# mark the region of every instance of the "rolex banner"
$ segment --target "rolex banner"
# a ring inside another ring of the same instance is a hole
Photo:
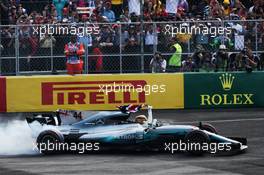
[[[260,72],[255,72],[253,73],[188,73],[184,75],[184,82],[185,108],[223,108],[246,107],[264,107],[264,95],[263,91],[264,83],[264,74]]]

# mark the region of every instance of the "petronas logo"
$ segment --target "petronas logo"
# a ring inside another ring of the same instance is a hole
[[[221,84],[224,90],[227,91],[231,90],[232,88],[233,82],[235,78],[232,74],[226,73],[224,74],[222,74],[219,78],[221,82]]]

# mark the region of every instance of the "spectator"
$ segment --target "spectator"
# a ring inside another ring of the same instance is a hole
[[[201,68],[198,70],[201,72],[210,72],[214,71],[214,64],[212,62],[212,54],[210,52],[206,51],[203,53],[203,56],[201,62]]]
[[[42,51],[42,53],[48,53],[50,48],[55,46],[56,40],[52,35],[48,35],[48,33],[45,33],[45,35],[40,37],[40,48],[44,49]]]
[[[113,46],[113,41],[112,30],[111,30],[109,25],[103,25],[101,32],[100,41],[100,46],[105,47]]]
[[[109,22],[115,22],[116,18],[115,19],[115,14],[111,9],[111,3],[110,2],[106,2],[105,4],[105,8],[103,9],[102,16],[108,17],[107,18]]]
[[[129,36],[129,34],[128,29],[124,26],[122,26],[121,29],[121,46],[120,46],[122,49],[123,51],[125,49]]]
[[[157,31],[155,31],[153,30],[153,26],[149,25],[146,30],[145,33],[145,44],[147,49],[145,50],[147,51],[151,51],[153,50],[153,46],[157,45],[158,42]]]
[[[69,9],[65,7],[64,7],[62,11],[62,18],[61,16],[62,20],[62,23],[69,23],[69,18],[70,20],[69,15]]]
[[[182,65],[181,72],[193,72],[194,71],[196,67],[194,61],[193,61],[191,56],[189,56],[186,60],[182,61]]]
[[[174,15],[177,13],[179,2],[180,4],[180,0],[166,0],[166,11],[170,14]]]
[[[38,37],[32,34],[32,29],[31,24],[32,24],[30,20],[26,15],[22,15],[17,21],[17,24],[23,26],[20,26],[19,31],[19,44],[20,52],[21,56],[26,56],[27,58],[27,65],[28,67],[23,68],[25,72],[26,69],[34,70],[36,70],[39,68],[39,64],[38,64],[36,59],[35,58],[31,58],[36,54],[38,47]],[[25,63],[24,65],[26,65]]]
[[[196,18],[200,18],[203,16],[204,10],[207,8],[205,7],[209,5],[208,4],[207,0],[203,0],[199,1],[195,0],[189,0],[188,3],[189,3],[191,15],[195,17]]]
[[[128,32],[127,31],[128,35],[126,41],[126,43],[124,47],[125,51],[125,53],[130,54],[136,54],[140,52],[140,46],[139,48],[140,40],[140,36],[137,30],[135,25],[130,25]],[[133,72],[138,72],[140,69],[141,62],[140,61],[140,56],[127,56],[123,59],[125,60],[124,70],[126,70],[130,72],[133,70]],[[124,31],[124,34],[126,34],[126,31]]]
[[[118,21],[121,14],[122,14],[122,10],[123,0],[111,0],[112,10],[114,11],[115,15],[117,17]]]
[[[261,0],[254,0],[253,3],[254,1],[254,6],[253,6],[249,9],[249,13],[255,17],[253,18],[260,19],[258,18],[263,18],[264,16],[264,2]]]
[[[211,0],[210,3],[211,12],[210,13],[211,16],[216,18],[219,17],[223,16],[223,9],[221,7],[220,3],[216,0]]]
[[[196,47],[195,51],[192,55],[191,57],[193,62],[194,62],[194,66],[193,69],[198,72],[201,67],[202,67],[203,59],[204,61],[205,51],[202,45],[200,44],[199,43]]]
[[[163,21],[167,19],[168,18],[168,14],[166,10],[166,8],[164,4],[161,4],[159,8],[156,8],[156,20],[161,21]]]
[[[154,56],[151,60],[150,65],[150,69],[152,73],[162,73],[166,71],[167,62],[166,61],[163,57],[161,53],[159,52],[155,52]]]
[[[230,0],[224,0],[223,3],[223,11],[225,16],[229,16],[232,10],[230,2]]]
[[[1,28],[1,43],[3,44],[0,44],[0,59],[6,57],[4,56],[10,57],[14,57],[15,55],[15,45],[14,47],[15,41],[15,35],[14,31],[11,31],[14,29],[7,27],[3,27],[5,28]],[[1,62],[1,72],[4,73],[14,73],[15,71],[15,60],[13,59],[2,59]]]
[[[222,72],[227,71],[228,69],[229,62],[229,58],[228,54],[226,50],[226,46],[225,45],[221,45],[220,44],[219,49],[215,54],[214,52],[212,62],[215,68],[215,72],[221,71]]]
[[[53,3],[56,8],[57,16],[58,20],[61,21],[62,20],[63,10],[63,9],[68,2],[68,0],[53,0]]]
[[[56,40],[52,35],[48,35],[48,33],[44,34],[46,35],[40,37],[40,44],[39,42],[40,46],[40,52],[39,50],[40,55],[50,55],[52,46],[54,49],[56,41]],[[50,69],[50,59],[44,58],[40,58],[38,61],[40,62],[37,64],[42,64],[41,69],[46,71]]]
[[[145,21],[149,19],[147,18],[151,18],[149,17],[154,15],[154,10],[152,1],[148,2],[150,1],[146,1],[149,3],[144,3],[143,10],[144,19]]]
[[[136,26],[134,25],[130,25],[128,33],[128,37],[126,42],[126,46],[125,47],[130,50],[132,51],[132,50],[136,51],[134,49],[139,46],[140,38],[139,34],[136,29]]]
[[[199,45],[196,46],[196,50],[192,56],[191,55],[192,60],[194,63],[194,71],[205,72],[210,72],[214,70],[214,67],[212,63],[212,56],[210,52],[205,50],[203,46],[199,44]]]
[[[83,44],[85,48],[91,47],[92,46],[92,42],[93,40],[91,34],[89,34],[83,31],[83,29],[81,29],[80,32],[79,36],[78,34],[77,40],[78,42]]]
[[[77,2],[77,6],[80,7],[86,7],[87,5],[85,1],[86,0],[78,0]]]
[[[69,17],[68,22],[71,23],[78,23],[80,21],[79,16],[77,12],[78,11],[72,11],[70,16]],[[83,22],[85,17],[86,18],[87,17],[88,20],[88,17],[86,16],[84,14],[82,17]],[[86,19],[84,20],[86,21]]]
[[[214,48],[212,49],[216,49],[219,48],[222,43],[224,43],[225,47],[229,47],[227,48],[232,49],[234,45],[234,44],[230,37],[228,36],[227,36],[221,35],[223,36],[218,36],[212,39],[212,42],[209,44]]]
[[[187,0],[180,0],[178,6],[178,10],[179,8],[183,9],[184,12],[188,12],[189,10],[189,5]]]
[[[123,13],[120,17],[120,21],[122,22],[126,22],[130,23],[131,21],[128,7],[126,7],[123,12]]]
[[[15,33],[11,31],[13,30],[12,29],[8,27],[4,27],[6,28],[2,28],[1,34],[1,38],[2,48],[3,49],[1,53],[3,54],[0,56],[9,56],[14,55],[15,51],[15,45],[14,47],[15,39],[15,35],[14,37]]]
[[[234,46],[235,50],[237,50],[241,51],[244,47],[244,42],[245,38],[244,34],[245,32],[243,26],[236,21],[229,23],[230,27],[232,28],[233,32],[232,31],[233,37],[232,35],[234,42]]]
[[[242,53],[244,58],[242,59],[245,59],[246,63],[246,71],[251,72],[252,70],[256,70],[258,67],[259,69],[260,59],[257,55],[254,55],[251,49],[247,47],[242,51]]]
[[[239,71],[245,71],[246,66],[245,65],[247,64],[246,61],[247,63],[246,58],[247,58],[246,54],[246,50],[244,48],[243,51],[242,51],[238,54],[236,55],[234,61],[233,59],[233,63],[230,65],[234,66],[232,68],[232,70]]]
[[[113,35],[112,33],[113,37],[112,36],[113,40],[113,53],[119,53],[120,51],[120,47],[121,45],[121,48],[124,43],[121,42],[124,40],[122,40],[120,32],[120,28],[121,26],[117,24],[115,24],[111,27],[113,28],[113,33],[112,31]]]
[[[140,3],[141,5],[140,0],[129,0],[128,3],[129,10],[129,14],[135,13],[136,16],[139,16],[140,14]]]
[[[26,9],[22,7],[22,4],[19,4],[17,8],[17,12],[18,16],[25,15],[27,15],[26,10]]]
[[[233,13],[239,16],[240,19],[245,20],[247,15],[247,13],[248,13],[246,8],[240,0],[235,0],[235,2],[234,7],[232,13]]]
[[[2,1],[4,0],[0,0],[0,12],[1,10],[0,17],[0,24],[2,25],[6,25],[10,24],[8,22],[8,16],[9,12],[8,14],[9,9],[6,3],[4,2]]]
[[[16,23],[19,18],[18,14],[17,13],[16,6],[12,6],[11,8],[10,6],[11,10],[10,9],[8,13],[9,19],[9,24],[16,24]]]
[[[94,72],[99,73],[103,71],[103,54],[99,46],[99,45],[98,41],[95,40],[93,44],[92,54],[89,58],[89,72],[96,71]]]
[[[131,22],[135,22],[133,23],[138,22],[140,21],[140,16],[137,16],[136,13],[132,13],[131,12],[130,17]],[[148,20],[147,19],[147,21],[148,21]]]
[[[209,44],[210,33],[206,34],[200,33],[196,34],[193,36],[193,38],[195,45],[203,45],[205,46]],[[198,25],[195,26],[200,28],[202,29],[203,28],[207,28],[212,27],[205,24],[207,23],[202,23]]]
[[[42,16],[46,18],[50,18],[51,16],[51,9],[49,4],[45,6],[43,11],[42,12]]]

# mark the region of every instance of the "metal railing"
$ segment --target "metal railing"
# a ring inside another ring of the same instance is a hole
[[[145,73],[150,72],[149,64],[155,52],[158,51],[162,53],[164,58],[168,61],[174,52],[170,48],[176,42],[175,38],[180,41],[183,49],[182,61],[197,51],[197,46],[211,53],[216,52],[221,44],[225,44],[229,53],[239,53],[246,46],[252,49],[253,53],[262,57],[264,42],[264,20],[234,21],[219,21],[191,21],[169,22],[119,23],[106,23],[64,24],[28,25],[18,25],[0,26],[1,34],[0,41],[1,45],[0,52],[0,75],[42,74],[47,74],[66,73],[65,66],[66,59],[64,53],[64,46],[70,41],[71,37],[78,33],[77,40],[84,43],[85,47],[85,54],[83,58],[85,64],[84,69],[84,73]]]

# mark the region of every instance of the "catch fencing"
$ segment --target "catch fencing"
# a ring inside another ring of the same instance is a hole
[[[253,53],[257,55],[264,60],[263,56],[264,38],[264,20],[234,21],[216,21],[190,21],[168,22],[108,23],[96,23],[60,24],[30,25],[18,25],[0,26],[1,33],[0,42],[0,75],[46,74],[57,74],[66,72],[65,64],[66,60],[64,53],[64,46],[70,41],[73,36],[77,36],[77,40],[85,44],[84,67],[84,73],[146,73],[151,72],[149,64],[155,52],[160,51],[164,57],[168,62],[174,51],[171,48],[176,42],[175,38],[180,41],[183,48],[182,60],[186,59],[199,49],[212,53],[216,52],[221,44],[225,44],[229,53],[238,53],[246,46],[252,49]]]

